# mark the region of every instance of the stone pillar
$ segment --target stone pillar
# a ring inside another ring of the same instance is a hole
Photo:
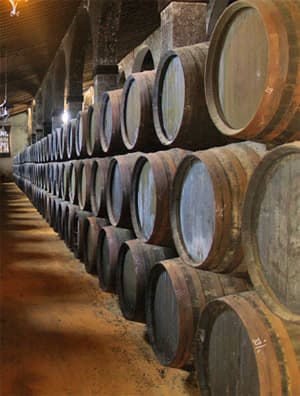
[[[117,89],[118,85],[118,75],[119,71],[118,69],[118,65],[100,65],[95,68],[94,73],[94,102],[95,104],[99,103],[100,97],[102,93],[108,90]]]
[[[171,1],[161,12],[161,25],[162,51],[164,52],[169,49],[190,45],[202,42],[206,40],[206,33],[205,29],[206,23],[206,16],[207,4],[203,2],[198,2],[191,1],[187,2],[183,1]]]
[[[67,109],[70,115],[70,118],[76,118],[78,112],[82,110],[83,97],[82,95],[80,96],[68,96],[67,99]]]

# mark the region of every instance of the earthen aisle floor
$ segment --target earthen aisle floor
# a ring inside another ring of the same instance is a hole
[[[0,330],[1,334],[0,355],[1,360],[0,395],[5,396],[133,396],[196,395],[199,391],[190,383],[187,373],[179,370],[165,368],[157,364],[151,349],[143,339],[144,326],[124,320],[119,310],[116,298],[99,290],[97,280],[86,273],[83,266],[65,246],[23,194],[13,183],[0,184],[0,266],[1,270],[0,301]]]

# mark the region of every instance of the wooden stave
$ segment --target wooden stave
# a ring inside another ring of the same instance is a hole
[[[99,131],[100,143],[102,151],[107,155],[115,155],[125,153],[126,149],[122,141],[121,132],[121,122],[120,118],[121,112],[122,89],[114,90],[103,92],[100,98],[99,120],[100,122]],[[110,102],[112,110],[112,135],[109,144],[106,142],[104,125],[105,115],[105,110],[108,102]]]
[[[265,2],[258,0],[236,1],[227,8],[218,21],[211,39],[205,72],[205,93],[210,115],[217,128],[225,135],[236,139],[253,140],[266,143],[280,144],[300,139],[300,103],[299,99],[300,93],[300,86],[296,81],[300,74],[300,56],[296,51],[292,51],[293,43],[299,41],[300,31],[298,21],[300,17],[300,10],[298,5],[289,0],[283,3],[278,0],[272,0]],[[269,72],[265,92],[255,115],[245,127],[237,130],[229,126],[219,113],[219,104],[215,103],[214,83],[215,79],[214,61],[218,50],[218,44],[223,42],[224,36],[224,30],[234,15],[242,9],[252,7],[258,11],[263,20],[268,37],[268,41],[270,50],[269,59],[287,59],[286,50],[290,46],[290,57],[287,67],[291,72],[289,76],[280,72],[285,68],[277,68],[274,62],[269,64]],[[291,78],[294,78],[294,93],[290,95]],[[298,71],[293,74],[295,67]],[[287,104],[289,98],[290,109]],[[285,81],[289,82],[285,87]]]
[[[245,258],[246,259],[250,277],[257,293],[267,306],[277,315],[282,319],[300,324],[300,315],[292,311],[279,301],[275,293],[271,288],[266,277],[262,272],[255,234],[256,221],[255,217],[258,213],[259,196],[260,188],[260,184],[265,177],[267,177],[268,171],[272,169],[276,162],[286,155],[295,154],[299,154],[300,148],[300,142],[297,141],[280,146],[267,154],[258,166],[250,180],[246,196],[243,210],[242,229],[242,239],[245,246]]]
[[[124,317],[128,320],[137,322],[146,323],[146,316],[145,307],[147,283],[151,268],[155,265],[156,262],[169,258],[176,257],[176,251],[171,248],[147,244],[137,239],[124,242],[121,246],[119,252],[116,274],[118,299],[120,308]],[[129,308],[124,301],[124,289],[122,273],[123,271],[123,260],[128,250],[135,258],[134,263],[136,271],[135,270],[137,284],[136,295],[136,304],[134,309]]]
[[[162,145],[170,147],[178,147],[192,150],[209,148],[218,145],[224,145],[228,140],[216,128],[210,117],[205,99],[204,86],[204,71],[208,48],[208,43],[200,43],[167,51],[162,56],[158,66],[153,89],[153,96],[152,101],[154,125],[157,136]],[[184,73],[185,86],[184,99],[184,111],[179,130],[173,139],[168,138],[164,130],[161,111],[160,107],[161,103],[161,93],[164,79],[164,75],[172,59],[177,57],[179,59]],[[199,126],[201,125],[203,136],[199,136]]]
[[[109,157],[105,157],[100,159],[93,159],[93,162],[91,170],[91,189],[90,193],[91,211],[94,216],[107,217],[106,204],[106,185],[107,175],[110,159]],[[96,189],[96,172],[99,166],[100,167],[102,174],[103,179],[102,188],[100,192],[100,200],[100,205],[98,205],[96,197],[99,193]]]
[[[63,162],[62,165],[62,174],[63,172],[62,181],[62,198],[67,201],[69,201],[69,189],[70,167],[70,162]]]
[[[57,224],[57,232],[61,239],[63,239],[64,235],[64,226],[65,222],[64,220],[66,209],[67,205],[68,207],[68,202],[67,202],[63,200],[59,203],[58,207],[58,211],[57,215],[58,219]]]
[[[255,149],[255,144],[249,143],[238,143],[218,148],[195,152],[186,156],[178,167],[173,184],[171,196],[171,226],[173,239],[177,252],[186,264],[199,268],[221,273],[229,273],[233,272],[244,276],[247,272],[247,267],[246,263],[243,259],[243,254],[241,240],[241,227],[242,207],[244,199],[236,195],[237,191],[233,193],[234,178],[239,181],[234,184],[240,188],[240,193],[245,197],[247,184],[247,179],[261,160],[261,157]],[[204,262],[194,261],[186,250],[179,231],[180,227],[178,216],[178,207],[180,187],[183,180],[183,175],[193,159],[197,159],[205,163],[211,178],[214,190],[214,195],[216,199],[215,223],[215,231],[212,244],[208,255]],[[241,154],[237,156],[234,152],[237,147],[245,149],[244,158]],[[236,226],[229,227],[230,234],[224,228],[226,224],[231,225],[236,224]],[[234,198],[235,213],[231,210]],[[247,165],[253,168],[249,171],[245,172]],[[247,160],[246,156],[252,159],[253,163]],[[231,175],[225,171],[232,169]],[[261,151],[265,151],[262,145]],[[230,240],[232,240],[232,246],[230,246]],[[235,167],[231,166],[235,163]]]
[[[79,206],[68,203],[65,213],[64,237],[65,242],[68,247],[69,247],[72,252],[73,250],[73,246],[74,228],[73,230],[74,224],[74,217],[77,211],[80,211]]]
[[[195,349],[196,335],[197,325],[202,311],[208,302],[218,297],[251,289],[251,287],[247,281],[240,278],[236,278],[228,275],[216,274],[209,271],[198,270],[187,265],[179,258],[170,259],[158,262],[151,270],[147,289],[146,300],[146,315],[148,335],[154,352],[160,363],[166,366],[177,368],[182,368],[191,364],[193,365]],[[156,283],[160,275],[166,271],[174,287],[179,314],[179,340],[178,347],[173,352],[173,356],[168,356],[167,351],[161,351],[158,347],[156,342],[154,321],[153,320],[153,303],[155,296]]]
[[[67,159],[67,139],[68,127],[65,123],[61,129],[60,138],[59,148],[58,146],[59,154],[59,160],[62,161],[66,161]]]
[[[124,228],[132,228],[131,218],[130,211],[130,203],[131,181],[132,173],[136,159],[140,156],[140,152],[123,155],[111,157],[107,173],[106,203],[106,207],[107,213],[109,220],[112,225]],[[112,175],[115,166],[119,167],[121,178],[121,189],[122,199],[121,212],[119,218],[116,220],[111,203],[112,199],[111,198],[110,186],[111,186]]]
[[[56,165],[56,174],[55,187],[56,195],[60,198],[62,198],[62,170],[63,168],[62,163],[57,162]]]
[[[151,147],[151,151],[158,149],[161,145],[155,133],[152,109],[152,93],[155,76],[155,70],[151,71],[147,71],[131,74],[127,79],[124,85],[122,95],[120,115],[121,123],[121,135],[124,145],[128,151],[147,150]],[[139,90],[139,103],[141,111],[141,117],[139,125],[139,129],[134,143],[131,143],[128,139],[127,135],[126,118],[127,98],[131,86],[133,82],[136,82]]]
[[[119,228],[114,226],[107,226],[103,227],[99,234],[98,244],[97,261],[97,271],[99,282],[99,287],[103,290],[107,292],[116,293],[116,271],[119,252],[121,246],[124,242],[135,238],[135,235],[132,230],[123,228]],[[108,280],[106,280],[104,274],[103,269],[103,265],[102,248],[105,238],[107,239],[110,249],[109,272]]]
[[[82,261],[84,256],[84,241],[87,229],[87,224],[86,219],[89,217],[93,217],[91,212],[78,210],[75,214],[73,220],[73,237],[72,235],[73,243],[73,250],[75,257]]]
[[[78,203],[81,210],[86,210],[90,211],[91,209],[90,197],[91,187],[91,170],[93,162],[93,160],[91,159],[85,159],[80,162],[80,163],[78,171]],[[82,175],[83,169],[85,170],[86,174],[86,187],[85,185],[86,192],[85,197],[83,196],[82,189]]]
[[[171,231],[170,217],[170,206],[171,190],[177,167],[181,161],[188,153],[188,151],[177,149],[170,149],[172,150],[158,152],[147,154],[141,154],[139,158],[136,161],[132,174],[132,184],[130,202],[131,222],[138,239],[151,244],[165,246],[174,247]],[[141,229],[142,228],[138,219],[137,206],[137,184],[138,186],[140,172],[143,166],[147,162],[149,163],[154,174],[154,178],[156,190],[156,212],[154,226],[151,235],[147,239]]]
[[[78,204],[78,174],[81,160],[72,160],[70,163],[69,182],[68,180],[69,188],[69,199],[70,203],[74,204]],[[75,172],[75,183],[74,187],[73,189],[71,181],[72,179],[72,173]]]
[[[68,160],[75,159],[76,157],[76,149],[75,144],[77,127],[78,123],[78,119],[76,118],[74,118],[69,121],[67,129],[67,158]]]
[[[61,199],[55,196],[54,197],[52,201],[51,218],[50,225],[56,233],[57,231],[58,233],[58,228],[59,224],[57,223],[61,220],[58,217],[58,211],[59,205],[62,201]]]
[[[249,291],[216,299],[208,304],[203,311],[198,324],[197,333],[196,371],[202,396],[207,396],[211,395],[210,386],[208,379],[207,358],[208,350],[207,344],[214,321],[218,314],[225,311],[230,310],[236,313],[248,331],[250,340],[252,340],[254,353],[257,359],[258,372],[260,388],[260,395],[271,394],[296,396],[300,391],[300,353],[299,338],[299,326],[289,322],[284,322],[270,311],[257,294],[253,291]],[[258,353],[259,348],[255,353],[255,340],[262,340],[266,340],[264,347],[264,353]]]
[[[97,274],[97,265],[96,260],[98,245],[98,239],[101,229],[109,224],[108,220],[103,218],[97,218],[92,216],[86,218],[86,224],[83,246],[84,244],[83,255],[83,259],[85,267],[86,272],[93,275]],[[92,234],[92,240],[88,240],[88,231],[91,227],[93,231]],[[91,249],[93,250],[92,255],[92,259],[91,261],[88,253],[89,245],[91,245]]]
[[[87,146],[88,123],[88,111],[86,110],[84,111],[80,111],[77,116],[77,127],[75,137],[75,143],[76,157],[79,158],[84,158],[88,157]]]
[[[101,155],[101,151],[99,145],[99,139],[98,137],[99,133],[100,132],[96,133],[96,141],[92,145],[91,138],[91,129],[93,117],[97,117],[96,113],[99,106],[97,104],[93,104],[88,107],[87,112],[87,127],[86,142],[86,146],[87,156],[90,157]],[[97,131],[99,129],[97,124],[93,123],[97,127]]]

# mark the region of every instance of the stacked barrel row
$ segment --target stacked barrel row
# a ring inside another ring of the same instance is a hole
[[[202,394],[221,395],[264,394],[300,395],[299,370],[300,348],[300,272],[299,268],[300,150],[300,49],[300,1],[276,0],[234,2],[219,19],[210,42],[172,50],[163,54],[157,70],[132,74],[122,89],[103,93],[99,104],[80,114],[78,118],[20,153],[15,160],[15,179],[79,258],[83,260],[88,272],[98,274],[101,289],[118,293],[122,313],[128,319],[146,323],[151,346],[162,364],[174,367],[196,367]],[[266,153],[265,146],[254,141],[278,147]]]

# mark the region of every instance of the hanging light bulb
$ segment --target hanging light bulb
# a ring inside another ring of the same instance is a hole
[[[19,3],[23,0],[9,0],[9,1],[11,5],[12,9],[10,13],[10,16],[19,16],[19,11],[17,9],[18,3]],[[29,0],[24,0],[24,2],[26,2]]]

